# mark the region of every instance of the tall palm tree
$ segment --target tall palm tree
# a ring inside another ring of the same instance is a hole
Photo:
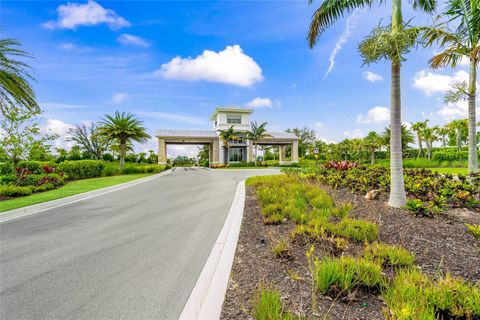
[[[432,154],[433,142],[437,140],[439,138],[436,134],[438,127],[425,127],[424,129],[423,127],[421,134],[426,143],[427,149],[427,158],[429,162],[431,159]]]
[[[389,205],[395,207],[400,207],[406,205],[406,196],[404,184],[402,154],[401,127],[401,101],[400,76],[401,62],[404,61],[404,56],[415,43],[417,31],[410,29],[405,29],[402,15],[401,0],[392,0],[392,6],[391,25],[386,28],[378,28],[373,31],[370,37],[362,42],[359,48],[366,64],[384,59],[391,60],[391,123],[392,139],[390,139],[390,157],[391,183]],[[313,15],[307,39],[310,47],[314,47],[319,36],[337,20],[345,14],[359,8],[371,8],[374,0],[325,0]],[[436,6],[436,0],[411,0],[412,8],[428,12],[433,12]],[[386,1],[378,0],[377,3],[381,4]],[[314,0],[309,0],[310,5]]]
[[[444,51],[432,57],[429,62],[431,67],[435,69],[448,66],[455,68],[462,58],[468,59],[469,63],[469,75],[468,88],[462,88],[458,87],[460,93],[454,96],[457,101],[465,95],[468,100],[468,173],[478,172],[478,166],[476,136],[476,89],[477,69],[480,59],[480,0],[449,0],[444,14],[447,18],[447,22],[439,24],[438,26],[424,29],[423,37],[427,45],[439,44],[446,49]],[[449,22],[453,22],[456,28],[452,31],[449,27]]]
[[[109,140],[117,141],[120,147],[120,170],[124,170],[125,163],[126,147],[128,142],[134,142],[132,141],[143,143],[147,141],[150,137],[147,133],[142,121],[136,118],[134,114],[116,111],[114,116],[106,114],[100,122],[100,126],[98,129],[99,134],[106,137]]]
[[[445,148],[446,148],[446,137],[449,133],[450,131],[447,127],[443,126],[444,127],[439,127],[436,129],[436,133],[441,137],[442,141],[442,147]]]
[[[222,141],[223,141],[224,147],[226,151],[226,161],[228,164],[229,160],[229,148],[230,146],[228,141],[238,139],[238,134],[235,130],[233,125],[227,129],[219,130],[218,131],[219,136]]]
[[[246,133],[247,138],[253,141],[255,147],[254,151],[255,155],[255,159],[254,161],[256,167],[257,165],[257,158],[258,144],[258,140],[265,138],[270,136],[267,132],[266,128],[267,122],[263,122],[262,124],[258,125],[256,120],[255,122],[251,122],[251,130]]]
[[[14,39],[0,39],[0,112],[4,115],[8,113],[10,109],[19,106],[29,111],[39,112],[39,108],[36,100],[35,93],[28,80],[34,80],[29,71],[29,66],[24,62],[17,59],[31,58],[31,55],[21,49],[21,43]]]
[[[417,141],[419,146],[419,151],[417,155],[417,160],[423,153],[423,139],[422,134],[423,130],[427,127],[427,124],[429,120],[424,120],[426,121],[420,121],[412,124],[412,130],[416,133],[417,137]]]
[[[371,155],[371,165],[375,165],[375,151],[377,151],[383,144],[381,137],[379,136],[377,132],[373,131],[372,131],[368,133],[368,134],[364,139],[364,144],[366,148],[370,151]]]

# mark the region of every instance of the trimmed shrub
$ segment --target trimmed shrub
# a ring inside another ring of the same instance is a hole
[[[0,196],[3,197],[9,197],[24,196],[32,194],[32,188],[19,186],[7,185],[4,185],[0,186]]]
[[[103,170],[105,166],[104,162],[100,160],[80,160],[76,161],[65,161],[57,165],[57,171],[64,172],[68,179],[73,180],[79,179],[96,177],[101,176]]]

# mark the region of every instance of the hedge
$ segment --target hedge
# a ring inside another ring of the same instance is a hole
[[[105,162],[101,160],[78,160],[76,161],[65,161],[57,165],[56,172],[62,172],[66,175],[67,179],[73,180],[78,179],[97,177],[102,176],[102,171],[105,166]]]
[[[432,160],[445,161],[464,160],[468,160],[468,151],[461,151],[459,152],[455,150],[450,150],[446,151],[442,151],[434,152],[432,156]],[[477,155],[480,159],[480,155],[478,152]]]

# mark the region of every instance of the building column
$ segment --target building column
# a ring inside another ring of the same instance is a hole
[[[254,157],[253,146],[253,141],[251,140],[247,140],[247,157],[246,161],[249,162],[253,162],[255,161]]]
[[[292,144],[291,149],[291,161],[293,162],[297,162],[299,161],[298,156],[298,141],[294,141]]]
[[[214,139],[212,143],[210,145],[210,159],[211,157],[210,165],[219,163],[219,141],[218,139]]]
[[[208,155],[209,164],[211,164],[213,160],[213,142],[208,144],[209,148],[209,157]]]
[[[166,165],[167,163],[167,153],[165,139],[158,138],[158,164],[161,165]]]
[[[285,161],[286,155],[286,145],[279,145],[279,164],[286,164],[286,159]]]

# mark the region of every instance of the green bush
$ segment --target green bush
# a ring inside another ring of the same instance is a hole
[[[13,173],[13,168],[12,163],[8,162],[1,162],[0,165],[0,175],[8,175]]]
[[[0,185],[4,185],[15,184],[16,180],[17,182],[17,177],[13,174],[6,174],[4,175],[0,175]]]
[[[0,196],[3,197],[11,197],[24,196],[32,194],[32,189],[28,187],[17,186],[9,185],[3,185],[1,186],[0,187]]]
[[[105,165],[104,161],[100,160],[86,160],[68,161],[68,160],[61,163],[57,165],[57,172],[64,172],[68,179],[73,180],[87,178],[98,177],[102,175],[102,170],[104,169]]]
[[[281,301],[280,293],[274,289],[270,289],[260,288],[257,293],[254,300],[253,311],[253,318],[256,320],[295,320],[300,318],[295,316],[288,312],[284,311],[283,305]]]

